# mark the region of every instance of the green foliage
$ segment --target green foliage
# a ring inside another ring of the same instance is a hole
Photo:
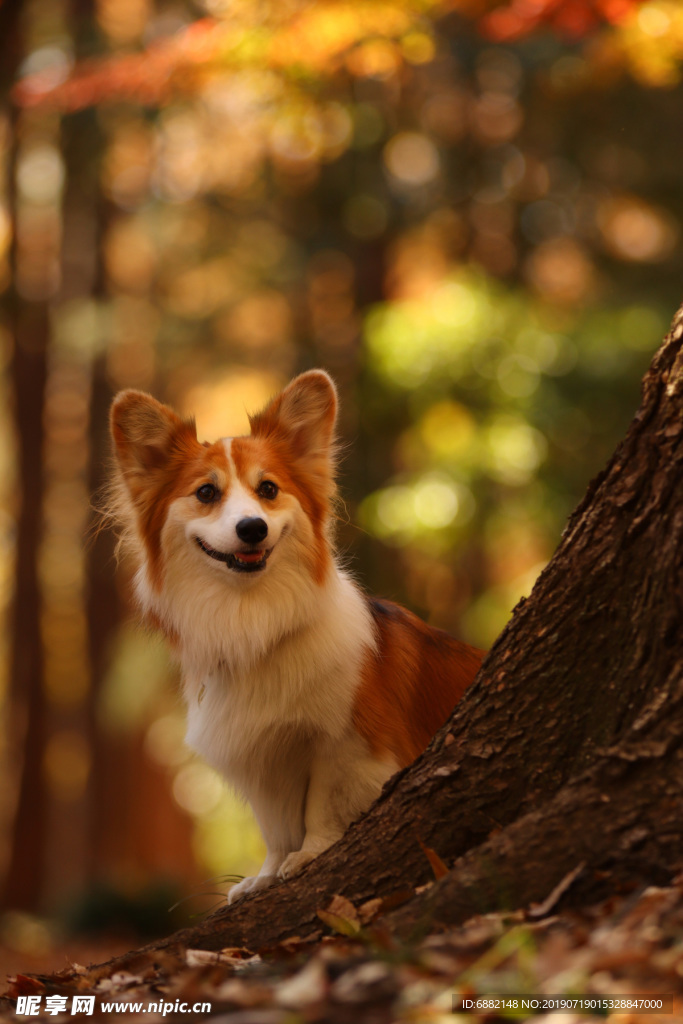
[[[388,401],[403,408],[403,427],[393,444],[393,462],[398,471],[362,501],[359,512],[364,527],[389,546],[425,553],[454,568],[476,548],[501,567],[504,547],[516,548],[519,558],[507,556],[511,570],[472,601],[462,620],[471,638],[487,647],[502,627],[518,597],[527,593],[560,531],[580,485],[577,475],[598,451],[607,456],[629,412],[605,405],[604,381],[610,381],[610,395],[628,392],[666,328],[666,312],[653,305],[633,304],[614,308],[559,310],[471,270],[455,269],[426,302],[413,300],[384,303],[370,310],[366,323],[368,370]],[[382,418],[376,417],[375,430],[382,432]]]

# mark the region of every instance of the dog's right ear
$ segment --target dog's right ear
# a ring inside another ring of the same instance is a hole
[[[192,421],[184,421],[171,409],[145,393],[133,390],[127,390],[119,393],[113,401],[110,417],[110,425],[118,464],[125,479],[130,484],[137,478],[141,483],[145,476],[162,467],[167,463],[173,451],[185,444],[196,442],[196,430]]]

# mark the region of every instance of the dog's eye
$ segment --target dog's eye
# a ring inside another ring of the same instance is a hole
[[[218,496],[218,489],[212,484],[203,484],[196,492],[196,497],[201,503],[208,504],[216,500]]]
[[[269,480],[263,480],[259,485],[257,489],[257,494],[264,499],[271,500],[277,496],[279,489],[275,483]]]

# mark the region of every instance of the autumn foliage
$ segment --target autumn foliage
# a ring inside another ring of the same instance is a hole
[[[174,95],[191,94],[214,77],[247,67],[269,68],[298,80],[329,76],[344,72],[353,76],[392,72],[404,63],[427,63],[435,54],[434,27],[440,19],[455,16],[474,22],[482,36],[494,42],[514,41],[540,31],[555,32],[578,43],[604,30],[613,30],[613,39],[606,45],[626,63],[632,43],[621,38],[620,31],[633,35],[639,9],[656,7],[645,0],[515,0],[511,3],[482,0],[372,0],[360,4],[338,1],[312,4],[294,3],[270,12],[266,19],[247,3],[230,7],[223,18],[200,18],[172,35],[157,40],[139,52],[129,52],[78,63],[74,68],[49,66],[20,79],[14,90],[15,101],[24,107],[42,106],[71,111],[105,102],[126,100],[153,106],[168,102]],[[647,44],[649,32],[646,16],[642,39]],[[661,18],[670,18],[662,5]]]

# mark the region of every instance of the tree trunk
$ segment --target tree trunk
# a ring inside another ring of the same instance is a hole
[[[17,803],[12,829],[11,852],[3,887],[2,906],[34,910],[40,902],[44,865],[47,801],[43,768],[47,718],[46,700],[42,684],[42,647],[39,616],[40,608],[37,554],[42,533],[42,509],[43,477],[41,466],[43,435],[42,409],[46,375],[46,357],[49,332],[46,305],[38,302],[31,306],[12,296],[14,343],[12,374],[16,419],[21,503],[17,525],[15,585],[11,618],[11,666],[10,717],[15,729],[8,738],[15,762],[21,765]]]
[[[19,765],[16,803],[7,869],[2,886],[0,905],[33,910],[39,905],[43,872],[48,800],[43,772],[43,759],[46,737],[47,709],[44,691],[38,568],[38,552],[43,530],[43,505],[44,477],[42,462],[44,437],[43,412],[49,338],[48,300],[26,301],[12,285],[7,302],[8,322],[14,342],[10,371],[18,461],[17,484],[21,496],[17,519],[14,589],[10,619],[10,683],[6,718],[14,724],[6,739],[11,753],[8,763]],[[0,28],[5,29],[5,65],[14,73],[22,51],[20,4],[10,3],[0,19]],[[13,139],[10,167],[10,206],[14,222],[11,259],[14,272],[17,264],[17,211],[15,178],[19,113],[12,113]]]
[[[479,912],[553,898],[592,899],[615,886],[669,879],[683,864],[683,393],[683,306],[644,380],[642,404],[623,442],[571,517],[556,554],[493,647],[472,687],[422,757],[388,783],[379,802],[330,849],[293,880],[247,898],[159,944],[215,949],[230,946],[267,947],[290,935],[304,937],[322,929],[317,913],[339,892],[356,904],[381,896],[386,909],[404,903],[391,919],[398,931],[410,931],[420,921],[453,923]],[[415,888],[433,877],[422,843],[433,849],[451,870],[440,882],[415,895]]]

